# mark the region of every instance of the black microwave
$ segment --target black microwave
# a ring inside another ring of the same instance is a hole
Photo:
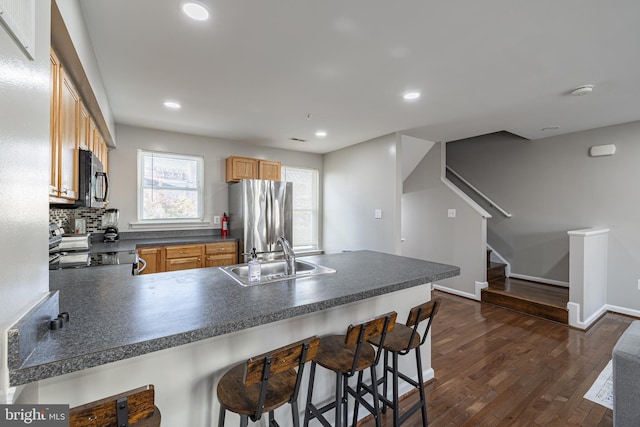
[[[78,174],[78,199],[72,204],[52,204],[51,207],[68,208],[76,208],[81,207],[100,208],[105,207],[108,202],[109,188],[109,182],[107,174],[104,170],[103,166],[99,159],[91,151],[79,149]]]

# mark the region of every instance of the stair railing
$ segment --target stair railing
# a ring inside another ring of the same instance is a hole
[[[467,186],[472,190],[492,207],[498,211],[503,215],[509,218],[513,216],[502,208],[492,200],[486,195],[456,172],[450,167],[446,165],[446,170],[448,171]]]

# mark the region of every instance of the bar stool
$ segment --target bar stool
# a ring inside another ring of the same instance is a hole
[[[243,427],[247,426],[249,417],[253,421],[259,420],[264,412],[269,412],[269,425],[277,426],[273,411],[287,403],[291,406],[294,427],[299,427],[299,418],[297,400],[304,364],[313,358],[317,353],[319,341],[317,335],[258,356],[252,357],[244,363],[235,366],[225,373],[219,382],[217,388],[217,394],[220,405],[218,427],[224,426],[226,410],[239,414],[241,419],[239,424]]]
[[[304,426],[307,427],[310,420],[315,418],[327,427],[340,427],[347,426],[349,394],[353,397],[374,415],[377,427],[381,426],[379,402],[376,394],[373,395],[373,406],[361,397],[353,388],[348,385],[348,380],[356,373],[361,373],[369,367],[371,373],[372,383],[376,385],[377,381],[375,368],[379,359],[381,351],[377,351],[366,341],[375,337],[379,337],[379,342],[384,344],[387,333],[394,327],[397,316],[397,312],[391,312],[359,324],[349,326],[345,335],[336,335],[321,337],[317,355],[311,365],[309,387],[305,413]],[[315,373],[317,364],[336,373],[335,392],[335,400],[320,408],[316,407],[312,402]],[[335,421],[332,425],[322,414],[335,408]],[[353,417],[353,425],[357,424],[357,405]],[[358,388],[363,380],[360,374]]]
[[[154,401],[155,394],[153,385],[148,385],[73,408],[69,409],[69,427],[104,426],[160,427],[161,417],[159,409],[155,406]]]
[[[420,347],[425,341],[431,326],[434,317],[438,310],[440,301],[436,299],[411,308],[405,325],[396,324],[394,329],[388,334],[384,343],[376,338],[370,340],[371,343],[384,350],[384,368],[383,375],[376,384],[376,394],[372,393],[372,389],[364,385],[356,391],[362,395],[367,392],[378,396],[383,406],[382,412],[386,412],[387,406],[393,410],[393,426],[397,427],[405,421],[417,410],[421,408],[422,425],[426,427],[428,423],[427,416],[427,406],[425,397]],[[399,406],[398,385],[399,377],[419,390],[420,401],[400,415]],[[415,350],[418,381],[417,382],[404,373],[399,372],[398,365],[399,355],[407,355],[411,350]],[[391,400],[387,397],[388,374],[392,374],[392,388],[393,396]],[[428,320],[420,338],[419,326]],[[383,384],[383,395],[379,394],[378,387]],[[389,352],[392,356],[392,364],[389,366]]]

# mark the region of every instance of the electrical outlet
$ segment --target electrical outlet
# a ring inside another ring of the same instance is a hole
[[[456,209],[448,209],[448,217],[451,218],[455,218],[456,216]]]
[[[213,225],[221,225],[221,217],[219,216],[214,216],[213,219]]]
[[[380,209],[375,209],[374,214],[375,219],[382,219],[382,210]]]
[[[638,279],[638,290],[640,290],[640,279]]]

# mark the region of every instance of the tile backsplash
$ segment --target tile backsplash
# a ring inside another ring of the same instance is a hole
[[[102,219],[105,209],[103,208],[88,208],[64,209],[50,208],[49,213],[49,222],[58,224],[60,226],[64,229],[66,233],[72,233],[71,220],[75,218],[82,218],[86,219],[87,229],[87,233],[91,233],[102,232]]]

